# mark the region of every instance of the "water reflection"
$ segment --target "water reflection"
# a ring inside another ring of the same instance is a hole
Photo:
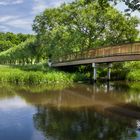
[[[140,87],[140,83],[123,83],[118,82],[112,83],[97,83],[93,85],[83,84],[76,84],[71,87],[62,89],[63,88],[55,88],[55,86],[45,87],[47,86],[31,87],[4,85],[0,85],[0,139],[7,140],[12,136],[11,138],[15,140],[18,139],[24,139],[26,135],[26,140],[33,140],[37,139],[42,140],[104,140],[130,140],[128,139],[136,140],[140,139]],[[14,125],[19,124],[21,125]]]
[[[0,100],[0,140],[38,140],[43,137],[34,127],[32,119],[33,114],[37,113],[36,112],[36,111],[33,107],[26,104],[24,100],[17,96],[14,97],[6,98],[5,98],[2,100]]]
[[[87,109],[85,108],[78,110],[68,111],[70,110],[57,110],[53,108],[47,108],[38,106],[38,111],[33,117],[34,122],[37,129],[43,132],[43,133],[48,139],[59,140],[93,140],[91,139],[98,140],[127,140],[131,138],[135,139],[138,135],[136,131],[135,130],[135,126],[132,125],[136,123],[127,119],[122,119],[118,120],[117,118],[112,118],[111,116],[107,117],[104,117],[98,113],[91,109]]]

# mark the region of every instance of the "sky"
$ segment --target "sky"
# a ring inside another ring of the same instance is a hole
[[[33,33],[32,28],[33,21],[35,17],[35,16],[44,11],[44,9],[49,8],[56,7],[60,5],[65,2],[66,3],[73,1],[74,0],[0,0],[0,32],[4,32],[25,33]],[[121,10],[125,7],[123,5],[119,5],[118,8],[120,10]],[[137,15],[140,19],[140,13],[138,12],[136,12],[132,15]],[[140,30],[140,27],[139,28]]]
[[[71,0],[0,0],[0,32],[9,32],[20,33],[18,32],[25,33],[33,33],[32,31],[32,27],[33,21],[36,15],[44,11],[44,9],[54,7],[56,7],[60,5],[65,2],[65,3],[73,1]]]

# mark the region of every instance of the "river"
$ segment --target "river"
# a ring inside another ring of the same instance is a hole
[[[25,87],[5,85],[0,85],[0,140],[140,140],[140,83],[111,82],[109,83],[97,83],[92,85],[90,84],[76,84],[70,87],[63,89],[48,88],[44,87]]]

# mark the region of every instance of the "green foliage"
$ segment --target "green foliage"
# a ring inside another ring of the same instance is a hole
[[[0,53],[0,62],[4,64],[7,63],[14,64],[19,63],[23,64],[28,63],[32,63],[36,53],[35,50],[36,45],[35,44],[35,40],[36,42],[35,38],[32,37],[28,39],[24,42],[23,42],[17,46],[9,49],[6,51]]]
[[[21,85],[31,84],[31,85],[48,84],[61,84],[59,83],[67,85],[72,84],[72,83],[74,79],[72,75],[64,73],[64,72],[51,71],[46,73],[39,71],[34,72],[36,71],[25,71],[15,68],[1,66],[0,69],[0,82],[5,83],[13,83]]]
[[[132,61],[130,62],[114,63],[112,69],[112,73],[111,77],[115,80],[117,79],[122,80],[137,81],[140,81],[140,61]]]
[[[28,35],[8,33],[0,33],[0,63],[5,64],[18,65],[18,67],[24,70],[29,71],[49,71],[42,65],[34,65],[40,63],[47,63],[48,59],[53,59],[51,60],[60,59],[68,54],[87,49],[107,45],[130,42],[134,42],[135,40],[139,40],[138,37],[139,32],[136,27],[137,27],[140,21],[135,17],[129,17],[118,11],[105,0],[98,0],[100,1],[92,0],[77,0],[69,4],[64,4],[59,7],[47,9],[42,13],[35,18],[33,25],[33,29],[37,35],[36,39],[34,35]],[[127,79],[132,80],[136,75],[134,77],[134,71],[129,72],[129,66],[117,65],[115,63],[113,73],[124,79],[127,77]],[[85,76],[89,78],[90,74],[89,72],[82,75],[77,74],[72,77],[77,80],[79,79],[82,80]],[[30,73],[30,77],[26,78],[31,82],[36,80],[42,78],[37,75],[35,77]],[[133,1],[130,1],[129,4],[127,2],[128,7],[135,10],[137,8],[131,5],[134,5]],[[48,75],[48,77],[53,81],[57,81],[56,76],[54,71],[55,77]],[[103,76],[106,71],[105,71],[100,70],[98,74]],[[111,0],[117,2],[119,0]],[[24,81],[22,78],[19,80]],[[135,4],[136,4],[137,6],[137,0]],[[134,65],[130,63],[132,66]],[[31,65],[29,68],[29,64]],[[132,76],[133,78],[129,78]],[[126,2],[125,0],[122,1]]]
[[[35,18],[33,25],[33,29],[37,34],[37,39],[32,35],[28,35],[8,33],[0,33],[0,47],[1,51],[5,51],[0,53],[0,63],[5,64],[19,64],[23,65],[28,64],[34,64],[40,62],[47,62],[49,58],[56,59],[60,59],[66,55],[75,52],[84,50],[90,48],[107,45],[120,43],[131,42],[135,41],[139,33],[139,32],[136,28],[140,21],[135,17],[128,17],[118,11],[110,5],[108,3],[106,0],[95,1],[89,0],[87,1],[83,0],[79,0],[73,2],[69,4],[64,4],[59,7],[55,8],[47,9],[42,13]],[[12,44],[16,45],[14,48]]]
[[[112,2],[116,5],[121,2],[122,3],[126,4],[125,5],[124,9],[125,7],[125,12],[128,13],[132,12],[137,10],[140,11],[140,5],[139,0],[98,0],[99,5],[103,8],[107,6],[108,6],[109,2]],[[82,0],[86,3],[89,3],[94,2],[97,0]]]
[[[69,53],[89,48],[106,45],[113,44],[128,42],[133,42],[137,37],[139,33],[136,28],[139,22],[139,20],[135,17],[127,17],[108,4],[106,2],[104,9],[101,5],[102,1],[88,1],[80,0],[74,2],[70,4],[64,4],[57,8],[47,9],[41,14],[35,17],[33,26],[33,30],[37,33],[39,44],[40,44],[38,48],[40,55],[48,57],[56,58],[57,59]]]
[[[6,33],[0,32],[0,41],[9,41],[13,44],[16,44],[17,45],[21,43],[22,42],[23,42],[30,37],[34,36],[33,35],[25,34],[20,34],[22,33],[16,34],[9,32]]]
[[[86,74],[77,72],[78,73],[76,73],[72,75],[74,77],[72,77],[76,83],[77,82],[85,81],[87,77]]]
[[[0,41],[0,52],[8,50],[10,48],[14,48],[12,47],[16,46],[9,41]]]
[[[27,65],[23,65],[25,66],[19,65],[12,65],[13,68],[18,68],[25,71],[43,71],[44,72],[53,71],[53,69],[49,68],[48,68],[47,64],[35,64],[33,65],[29,64]]]
[[[3,64],[14,64],[19,63],[23,64],[28,63],[32,63],[33,56],[35,55],[35,50],[34,46],[36,46],[33,44],[34,40],[35,40],[33,35],[16,34],[12,33],[9,32],[5,33],[0,32],[0,63]]]
[[[127,80],[136,81],[140,81],[140,61],[136,62],[137,61],[134,61],[130,62],[126,62],[124,65],[124,69],[127,69],[128,73],[127,71],[126,78]]]
[[[136,70],[134,70],[129,72],[127,75],[127,79],[133,81],[140,81],[140,69]]]
[[[109,1],[114,1],[115,3],[116,4],[120,2],[124,2],[124,3],[128,8],[124,10],[127,12],[136,11],[136,10],[140,11],[140,5],[139,0],[111,0]]]

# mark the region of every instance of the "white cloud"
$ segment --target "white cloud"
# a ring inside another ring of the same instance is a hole
[[[7,32],[8,32],[9,28],[3,25],[0,25],[0,31]]]
[[[35,14],[39,13],[44,11],[47,6],[46,5],[45,1],[43,0],[34,0],[34,4],[32,9],[32,13]]]
[[[37,14],[44,11],[46,8],[50,8],[57,7],[64,3],[64,2],[69,3],[67,2],[71,2],[74,0],[46,0],[48,1],[44,0],[33,0],[34,2],[33,9],[32,7],[32,12],[33,14]]]
[[[0,0],[0,5],[5,6],[10,5],[14,5],[23,3],[23,0]]]
[[[23,17],[19,15],[20,16],[9,15],[5,15],[7,16],[0,16],[0,31],[2,31],[7,32],[8,30],[11,31],[14,29],[19,29],[23,31],[23,32],[28,30],[29,31],[31,32],[32,28],[31,26],[33,22],[33,20],[31,18],[27,17]]]
[[[139,31],[140,33],[140,23],[137,28]]]
[[[25,107],[27,107],[27,106],[26,102],[22,100],[18,97],[13,97],[15,98],[7,99],[0,101],[0,110],[5,111],[13,109],[21,109]]]
[[[28,0],[0,0],[0,31],[4,31],[4,32],[8,31],[12,32],[33,33],[31,25],[33,24],[33,20],[35,16],[41,12],[42,12],[47,8],[49,8],[56,7],[65,2],[70,2],[74,0]],[[22,6],[21,4],[22,2]]]
[[[31,29],[32,21],[31,19],[19,17],[19,18],[12,20],[4,24],[15,28],[27,29],[25,30],[30,29]]]
[[[0,23],[3,22],[8,22],[9,20],[13,20],[19,17],[15,16],[5,15],[7,16],[0,16]]]

